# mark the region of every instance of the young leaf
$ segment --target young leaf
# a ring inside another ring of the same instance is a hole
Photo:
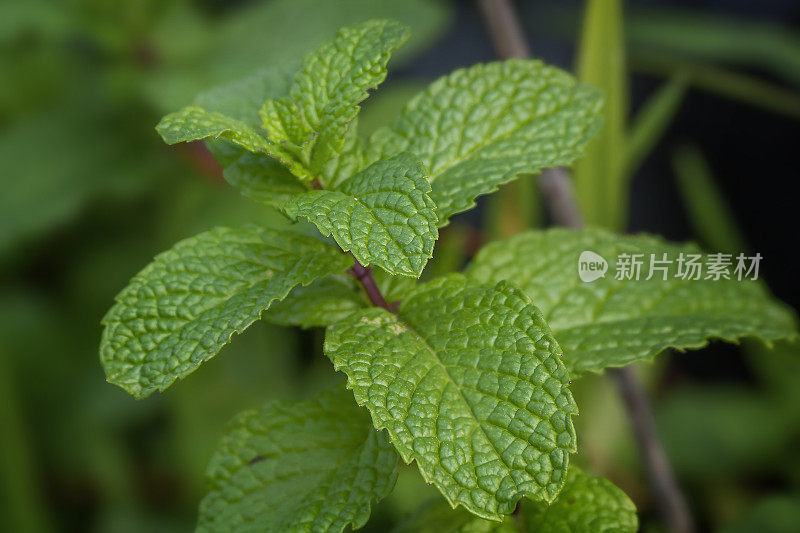
[[[277,402],[260,409],[246,411],[238,415],[229,426],[208,468],[210,492],[201,502],[198,531],[281,531],[302,532],[321,531],[340,532],[350,524],[355,529],[363,526],[369,517],[371,502],[387,496],[394,486],[397,475],[398,456],[382,432],[375,432],[367,413],[354,404],[351,394],[342,387],[337,387],[295,405]]]
[[[213,111],[208,111],[198,106],[189,106],[177,112],[165,116],[155,128],[167,144],[210,139],[221,139],[229,141],[251,152],[276,158],[288,168],[293,174],[302,179],[313,179],[299,159],[286,147],[267,138],[265,134],[247,123]]]
[[[342,273],[352,262],[333,247],[311,238],[292,233],[250,227],[240,228],[217,228],[180,242],[170,250],[161,254],[133,278],[130,283],[116,298],[116,303],[103,319],[104,329],[99,353],[109,382],[120,386],[137,398],[143,398],[157,390],[163,390],[179,378],[183,378],[217,353],[235,333],[240,333],[261,316],[274,300],[281,300],[295,285],[308,283],[330,273]]]
[[[369,161],[408,150],[420,158],[430,173],[432,193],[441,225],[451,216],[471,208],[477,196],[495,191],[498,186],[514,179],[521,173],[537,173],[543,168],[569,164],[582,154],[584,145],[599,129],[601,97],[599,91],[577,82],[568,73],[534,60],[513,59],[503,62],[489,63],[458,70],[434,82],[428,89],[411,100],[391,127],[378,129],[372,136],[369,149]]]
[[[291,218],[305,218],[314,223],[324,235],[333,237],[342,249],[351,252],[360,263],[378,265],[391,274],[418,277],[431,256],[438,233],[435,207],[428,195],[430,186],[421,163],[409,154],[401,154],[390,159],[377,161],[361,172],[341,183],[337,191],[316,190],[290,197],[280,207]]]
[[[361,24],[339,30],[335,39],[326,42],[315,52],[306,56],[288,97],[268,100],[261,111],[264,127],[276,141],[285,142],[298,157],[305,162],[312,175],[317,176],[324,165],[339,155],[343,148],[348,127],[360,111],[358,104],[368,96],[368,90],[376,87],[386,78],[386,66],[392,52],[409,38],[408,28],[398,22],[387,20],[372,20]]]
[[[543,502],[522,501],[519,516],[516,520],[508,518],[501,524],[486,521],[460,510],[455,511],[440,501],[425,506],[397,529],[395,533],[552,533],[560,532],[575,533],[613,532],[618,533],[634,533],[639,529],[635,506],[624,492],[604,478],[589,476],[575,466],[571,466],[565,485],[554,502],[549,505]]]
[[[613,531],[619,533],[635,533],[638,529],[638,520],[635,505],[622,490],[604,478],[591,476],[572,466],[564,487],[552,505],[524,503],[522,507],[522,519],[527,531],[541,533],[566,531],[576,533],[591,533],[601,531]]]
[[[286,168],[273,158],[255,154],[227,142],[221,141],[207,142],[209,149],[216,159],[223,167],[223,175],[226,181],[235,187],[246,197],[278,209],[293,195],[300,194],[309,190],[304,184],[296,179]]]
[[[513,280],[541,307],[553,332],[565,351],[564,361],[573,372],[598,371],[610,366],[624,366],[640,359],[649,359],[668,348],[695,349],[704,347],[712,337],[732,342],[746,336],[755,336],[767,341],[794,337],[796,333],[795,318],[789,309],[774,299],[759,281],[730,279],[684,279],[677,277],[679,254],[699,254],[699,250],[693,245],[675,245],[651,236],[621,236],[599,229],[578,230],[552,229],[547,231],[522,233],[505,241],[490,244],[480,251],[467,270],[467,275],[483,282],[495,282],[506,279]],[[608,261],[608,270],[604,277],[586,284],[578,276],[579,255],[588,249]],[[642,254],[646,261],[639,279],[616,279],[617,257],[621,254]],[[650,253],[660,262],[665,254],[670,261],[666,275],[657,270],[649,281],[644,279],[649,275]],[[731,274],[736,264],[734,257]]]
[[[517,501],[524,495],[534,499],[552,501],[565,480],[569,453],[576,451],[575,434],[570,417],[578,411],[568,388],[567,370],[560,361],[561,351],[538,310],[522,292],[504,281],[494,286],[480,284],[455,274],[417,287],[404,298],[396,315],[377,307],[358,312],[328,329],[324,349],[338,370],[344,371],[358,403],[368,407],[376,428],[387,429],[392,442],[406,461],[416,460],[423,477],[434,484],[452,505],[462,505],[477,516],[497,520],[512,512]]]

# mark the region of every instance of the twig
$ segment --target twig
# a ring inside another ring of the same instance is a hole
[[[616,379],[631,420],[643,461],[663,519],[670,531],[677,533],[688,533],[694,530],[684,497],[678,485],[656,430],[648,398],[632,368],[612,369],[611,373]],[[512,4],[510,0],[477,0],[490,32],[498,55],[505,58],[530,56],[527,43]],[[540,179],[541,189],[555,223],[575,229],[583,228],[583,223],[571,183],[569,173],[562,168],[544,170]]]
[[[623,399],[631,419],[638,446],[650,479],[650,483],[668,530],[674,532],[687,533],[694,530],[686,502],[678,485],[662,445],[658,437],[652,412],[648,398],[632,367],[625,367],[608,370],[616,379]]]
[[[515,11],[514,7],[509,0],[477,0],[478,6],[485,21],[489,28],[490,35],[497,53],[501,58],[525,58],[530,57],[531,53]]]
[[[540,189],[548,205],[554,224],[575,229],[581,229],[584,225],[582,217],[575,200],[575,194],[568,171],[562,167],[543,170],[539,178]]]

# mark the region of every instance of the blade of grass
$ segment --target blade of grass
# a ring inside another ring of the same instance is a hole
[[[795,91],[746,75],[709,65],[689,62],[654,54],[639,53],[631,55],[631,64],[633,69],[640,72],[658,76],[684,75],[693,87],[732,99],[741,101],[760,108],[795,118],[800,120],[800,95]]]
[[[738,228],[736,218],[718,185],[715,182],[708,164],[701,151],[695,146],[685,145],[678,148],[674,153],[672,163],[676,180],[690,224],[695,234],[708,249],[730,253],[746,252],[747,247],[745,241]]]
[[[600,87],[605,95],[604,124],[599,136],[588,144],[586,154],[574,167],[575,187],[582,213],[588,224],[603,226],[616,231],[624,229],[627,210],[628,184],[624,172],[625,132],[626,112],[628,104],[623,28],[622,0],[587,0],[576,71],[581,81]]]
[[[646,101],[633,119],[627,136],[626,149],[625,174],[629,176],[633,175],[661,138],[663,134],[676,115],[685,95],[687,86],[685,76],[677,74],[664,84],[652,95]]]

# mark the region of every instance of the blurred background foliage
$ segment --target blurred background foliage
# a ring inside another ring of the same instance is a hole
[[[152,129],[162,114],[190,103],[197,93],[263,67],[288,68],[341,26],[376,17],[390,17],[411,25],[414,37],[392,61],[389,79],[366,104],[358,127],[363,136],[393,116],[425,83],[457,67],[494,59],[490,41],[473,2],[440,0],[115,0],[25,1],[0,4],[0,320],[0,529],[4,531],[187,531],[194,527],[197,503],[204,492],[203,471],[224,425],[237,411],[277,398],[303,398],[337,377],[321,355],[322,332],[258,324],[189,378],[166,393],[138,402],[105,382],[96,354],[102,317],[117,291],[154,255],[179,240],[214,226],[253,222],[274,227],[288,224],[279,215],[246,199],[224,183],[218,166],[201,145],[165,147]],[[795,2],[561,1],[517,1],[534,55],[575,72],[607,91],[606,130],[573,173],[586,220],[621,231],[651,231],[676,239],[694,239],[712,250],[761,252],[765,258],[762,274],[780,298],[799,306],[796,198],[792,194],[800,105],[800,10]],[[800,532],[800,356],[797,346],[744,343],[736,348],[714,344],[699,352],[664,356],[638,369],[652,394],[661,435],[702,530]],[[582,410],[577,422],[581,465],[621,486],[637,502],[645,531],[659,530],[626,418],[611,380],[594,375],[572,385]],[[485,241],[549,223],[534,180],[525,178],[445,228],[426,276],[460,268]],[[368,530],[386,531],[436,492],[409,469],[402,471],[394,494],[376,507]]]

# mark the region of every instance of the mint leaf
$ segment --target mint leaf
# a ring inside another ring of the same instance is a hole
[[[208,111],[217,112],[236,120],[244,122],[255,128],[262,128],[262,123],[259,112],[265,100],[286,95],[292,85],[292,77],[293,71],[285,68],[263,68],[243,78],[239,79],[213,87],[200,93],[194,98],[193,105],[201,107]]]
[[[450,216],[472,208],[477,196],[495,191],[499,185],[514,180],[519,173],[537,173],[543,168],[569,164],[582,154],[584,145],[595,135],[600,125],[601,93],[587,85],[577,83],[574,78],[562,70],[545,65],[539,61],[514,59],[503,62],[484,64],[458,70],[434,82],[428,89],[411,100],[390,128],[379,129],[372,135],[369,150],[371,160],[409,150],[418,156],[428,170],[440,225],[444,225]]]
[[[565,351],[564,361],[573,372],[598,371],[610,366],[623,366],[638,360],[651,358],[667,348],[696,349],[705,346],[711,338],[732,341],[749,335],[768,341],[796,337],[795,317],[787,307],[773,298],[762,283],[748,280],[685,280],[675,277],[679,255],[701,253],[694,245],[676,245],[651,236],[621,236],[599,229],[578,230],[552,229],[544,231],[522,233],[507,240],[490,244],[479,252],[467,270],[467,275],[482,282],[495,282],[505,279],[513,280],[540,306],[557,339]],[[659,272],[648,282],[646,270],[639,280],[615,280],[616,260],[620,253],[654,255],[660,260],[665,252],[672,261],[665,282]],[[578,257],[585,250],[594,251],[609,262],[606,276],[587,284],[578,279]]]
[[[371,502],[387,496],[395,485],[398,456],[382,432],[375,431],[366,412],[355,405],[349,392],[340,386],[308,400],[293,404],[275,402],[265,407],[240,413],[230,424],[208,468],[210,492],[201,502],[198,531],[285,531],[300,532],[323,531],[339,532],[349,525],[355,529],[363,526],[369,517]]]
[[[552,501],[565,480],[569,453],[576,451],[575,434],[570,417],[578,411],[569,390],[567,372],[560,360],[561,351],[538,310],[522,292],[504,281],[494,286],[481,284],[454,274],[417,287],[404,298],[396,315],[377,307],[358,312],[328,329],[324,349],[338,370],[344,371],[358,403],[369,408],[376,428],[388,430],[390,439],[406,461],[416,460],[424,479],[434,483],[447,500],[485,518],[497,520],[512,512],[517,501],[524,495],[534,499]]]
[[[304,328],[328,326],[344,319],[354,312],[370,305],[369,301],[353,276],[329,276],[317,280],[307,287],[296,287],[283,301],[274,303],[263,315],[263,319],[271,323],[283,325],[299,326]]]
[[[322,169],[322,173],[319,179],[322,186],[326,189],[337,189],[343,181],[353,176],[365,166],[366,158],[364,148],[364,144],[358,136],[357,127],[358,119],[354,119],[347,132],[342,150],[338,157],[328,162]]]
[[[263,132],[243,121],[232,118],[218,112],[206,110],[198,106],[189,106],[177,112],[165,116],[155,128],[167,144],[210,139],[221,139],[229,141],[251,152],[274,157],[290,169],[293,174],[302,179],[308,179],[312,178],[299,160],[295,158],[294,154],[283,146],[267,138]]]
[[[342,272],[351,264],[349,258],[334,248],[311,238],[292,233],[249,227],[239,228],[217,228],[177,243],[172,249],[157,256],[153,262],[138,273],[116,298],[116,303],[103,319],[104,329],[99,353],[109,382],[119,385],[137,398],[143,398],[157,390],[163,390],[179,378],[183,378],[217,353],[235,333],[240,333],[261,316],[274,300],[284,298],[294,285],[309,283],[325,274]]]
[[[343,148],[348,127],[360,111],[358,104],[368,96],[368,90],[376,87],[386,78],[386,66],[392,52],[409,38],[408,28],[398,22],[387,20],[371,20],[358,25],[340,29],[335,38],[324,43],[317,51],[306,56],[288,97],[267,100],[261,113],[264,127],[276,140],[285,142],[296,155],[306,163],[312,175],[318,175],[324,165],[339,155]]]
[[[293,195],[300,194],[309,190],[303,183],[297,180],[286,168],[273,158],[255,154],[229,143],[222,141],[207,142],[209,149],[217,160],[223,167],[223,175],[227,182],[234,186],[246,197],[278,209]]]
[[[421,163],[409,154],[402,154],[392,158],[376,162],[356,175],[342,182],[337,191],[315,190],[288,198],[280,207],[292,219],[305,218],[316,225],[325,236],[332,236],[344,251],[349,251],[364,265],[371,264],[378,265],[393,275],[419,276],[432,253],[438,234],[434,206],[428,195],[430,186]]]
[[[541,533],[558,533],[562,532],[591,533],[602,531],[613,531],[619,533],[635,533],[638,529],[638,520],[635,506],[624,492],[604,478],[590,476],[574,466],[570,468],[567,481],[556,499],[551,505],[524,503],[522,507],[522,519],[528,532]]]
[[[426,504],[398,528],[395,533],[555,533],[591,533],[600,532],[633,533],[639,529],[635,506],[625,493],[606,479],[587,475],[575,466],[571,466],[566,483],[553,504],[523,500],[517,520],[508,518],[501,524],[484,520],[461,510],[454,510],[440,500]]]

